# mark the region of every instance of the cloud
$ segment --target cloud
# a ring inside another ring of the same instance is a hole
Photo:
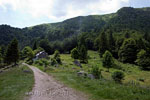
[[[130,0],[0,0],[0,8],[1,6],[6,13],[8,9],[12,9],[13,11],[20,12],[20,14],[25,13],[23,14],[29,15],[33,18],[38,18],[47,17],[51,20],[56,21],[60,21],[69,18],[77,16],[87,15],[94,14],[102,14],[111,13],[116,11],[124,5],[128,5],[129,1]]]

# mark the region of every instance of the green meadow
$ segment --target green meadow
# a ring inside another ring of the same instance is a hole
[[[27,97],[26,93],[31,91],[34,83],[34,79],[33,72],[27,67],[23,65],[20,65],[9,69],[8,70],[1,73],[0,74],[0,100],[22,100],[26,98],[28,98],[28,95]],[[28,72],[25,72],[26,71]]]
[[[83,92],[89,96],[90,100],[150,100],[150,76],[150,72],[140,70],[138,66],[129,64],[125,64],[121,63],[116,60],[115,59],[115,64],[119,65],[112,68],[111,67],[108,73],[107,69],[102,66],[102,60],[99,56],[97,52],[93,51],[88,51],[89,58],[88,60],[88,64],[82,64],[82,68],[81,68],[73,64],[74,59],[72,59],[70,54],[61,54],[62,65],[56,66],[58,67],[52,66],[48,66],[48,68],[46,70],[47,73],[51,75],[58,80],[62,82],[68,86],[77,90]],[[78,73],[76,72],[83,71],[90,73],[90,71],[93,66],[98,66],[102,71],[102,76],[103,78],[96,80],[98,79],[94,79],[92,80],[88,78],[80,77],[76,74]],[[123,80],[122,84],[116,83],[113,80],[111,76],[112,73],[118,70],[124,72],[125,76],[125,77]],[[44,68],[45,67],[38,65],[33,64],[42,70],[44,70]],[[50,56],[51,57],[54,55]]]

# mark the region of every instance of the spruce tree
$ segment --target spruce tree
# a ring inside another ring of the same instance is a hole
[[[79,50],[79,58],[81,63],[88,63],[87,53],[87,49],[86,49],[85,45],[81,45],[80,49]]]
[[[3,59],[1,51],[2,51],[0,46],[0,66],[2,63],[2,59]]]
[[[149,34],[146,32],[143,37],[146,41],[149,41]]]
[[[15,63],[15,66],[16,64],[19,59],[19,54],[18,43],[17,39],[13,39],[9,45],[8,46],[5,56],[5,62],[8,64]]]
[[[100,57],[102,57],[102,56],[108,48],[107,45],[107,40],[106,35],[103,31],[100,36],[99,50]]]
[[[137,45],[138,52],[143,49],[146,50],[146,42],[141,38],[140,38],[136,41]]]
[[[39,47],[37,47],[37,42],[35,41],[33,45],[33,50],[35,50]]]
[[[119,56],[119,60],[125,63],[134,63],[134,62],[136,59],[137,52],[137,48],[135,40],[131,38],[125,40],[124,41],[121,47],[120,48],[118,55]]]
[[[110,52],[113,53],[115,52],[115,41],[111,31],[109,33],[109,37],[108,44]]]

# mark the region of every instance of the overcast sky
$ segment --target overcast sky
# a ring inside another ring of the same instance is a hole
[[[16,27],[26,27],[44,23],[50,23],[62,21],[66,19],[78,16],[94,15],[96,14],[100,15],[104,14],[111,13],[115,12],[122,7],[126,6],[137,7],[150,7],[150,0],[0,0],[0,24],[7,24]]]

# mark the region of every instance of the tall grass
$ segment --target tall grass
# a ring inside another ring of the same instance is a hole
[[[10,69],[9,70],[2,73],[0,73],[0,100],[22,100],[26,97],[26,93],[32,90],[32,87],[34,83],[33,73],[28,67],[21,65],[19,67],[15,67]],[[25,70],[29,72],[24,72]]]

